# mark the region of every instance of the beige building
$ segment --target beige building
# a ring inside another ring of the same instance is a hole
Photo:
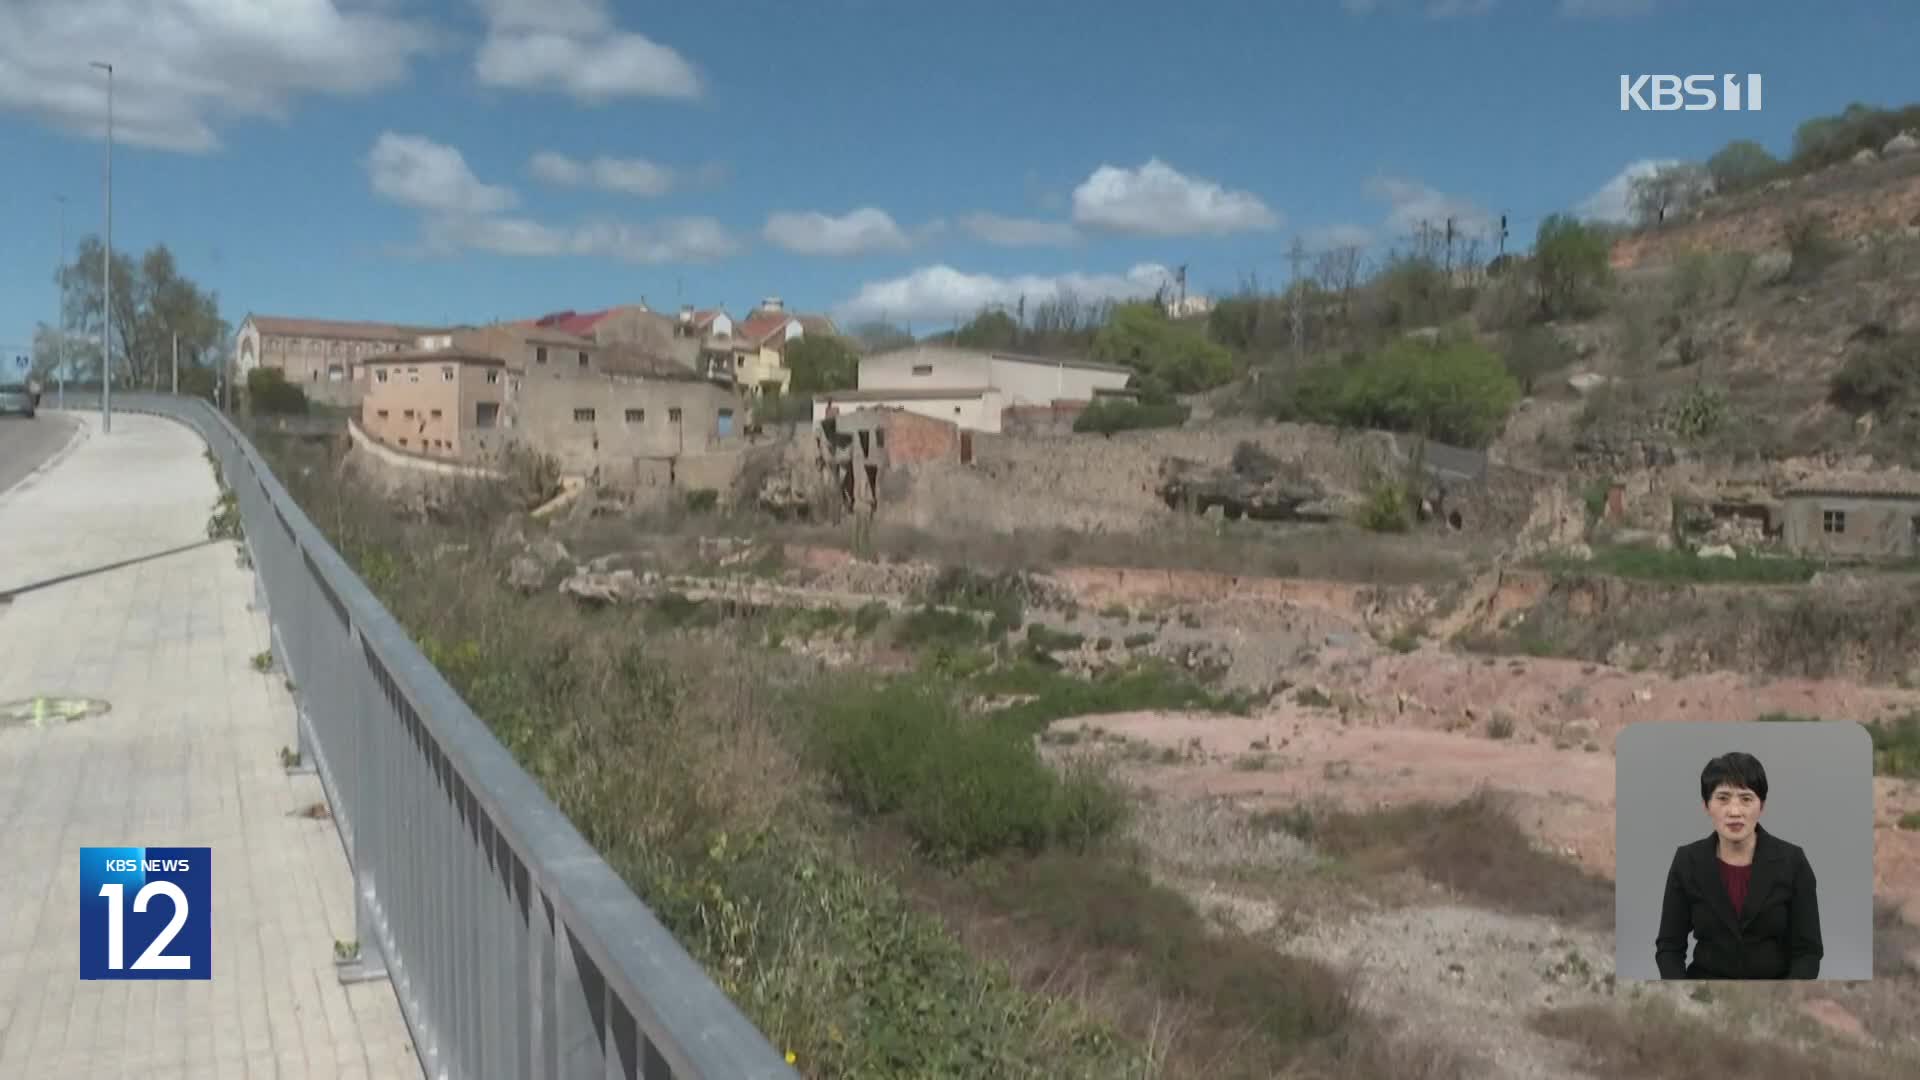
[[[499,358],[448,347],[389,354],[366,364],[368,388],[361,403],[361,428],[373,438],[397,450],[431,457],[476,460],[499,448],[508,421],[507,408],[515,389],[515,378]]]
[[[642,474],[662,476],[667,487],[675,483],[681,462],[744,446],[742,403],[735,393],[634,348],[604,345],[558,331],[520,326],[458,329],[419,337],[415,349],[370,363],[369,389],[361,405],[361,428],[381,443],[398,451],[479,463],[513,443],[555,458],[564,473],[616,482]]]
[[[1828,477],[1785,492],[1783,534],[1787,546],[1797,554],[1873,560],[1920,558],[1920,477],[1867,475]]]
[[[388,324],[269,316],[249,314],[236,333],[234,354],[240,380],[258,366],[280,370],[289,382],[300,387],[311,400],[346,406],[356,404],[368,388],[361,365],[366,359],[417,348],[417,339],[431,330]]]
[[[1001,432],[1005,409],[1089,402],[1100,395],[1125,394],[1133,373],[1129,368],[1077,359],[1032,357],[1016,354],[933,346],[917,346],[861,358],[858,370],[858,390],[817,394],[814,401],[815,424],[829,416],[863,409],[892,407],[953,423],[971,431]]]

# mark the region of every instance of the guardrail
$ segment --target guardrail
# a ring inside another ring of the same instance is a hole
[[[321,778],[353,872],[359,955],[337,958],[343,981],[390,978],[427,1075],[437,1078],[601,1078],[741,1080],[798,1076],[587,842],[443,678],[296,504],[253,446],[226,417],[198,398],[130,393],[115,397],[116,410],[153,414],[186,424],[204,438],[236,500],[280,656],[297,691],[300,768],[311,766]],[[67,409],[88,409],[69,389]]]

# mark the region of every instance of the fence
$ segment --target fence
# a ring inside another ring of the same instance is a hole
[[[113,403],[121,411],[152,413],[190,426],[203,437],[236,499],[253,563],[270,612],[275,649],[297,691],[300,767],[318,771],[353,871],[358,953],[336,958],[343,981],[389,978],[429,1077],[630,1078],[637,1080],[796,1078],[796,1074],[586,841],[462,700],[301,511],[252,445],[224,416],[199,399],[128,392]]]

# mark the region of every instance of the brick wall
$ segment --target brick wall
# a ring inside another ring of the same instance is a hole
[[[960,455],[960,431],[954,424],[902,411],[889,411],[880,425],[885,432],[888,462],[902,466],[931,462],[958,462]]]

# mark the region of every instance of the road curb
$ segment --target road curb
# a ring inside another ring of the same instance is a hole
[[[0,502],[5,502],[19,492],[29,487],[65,460],[88,438],[91,429],[84,421],[76,417],[66,417],[75,429],[65,444],[33,470],[5,490],[0,490]],[[49,414],[63,415],[65,410],[41,410]]]

